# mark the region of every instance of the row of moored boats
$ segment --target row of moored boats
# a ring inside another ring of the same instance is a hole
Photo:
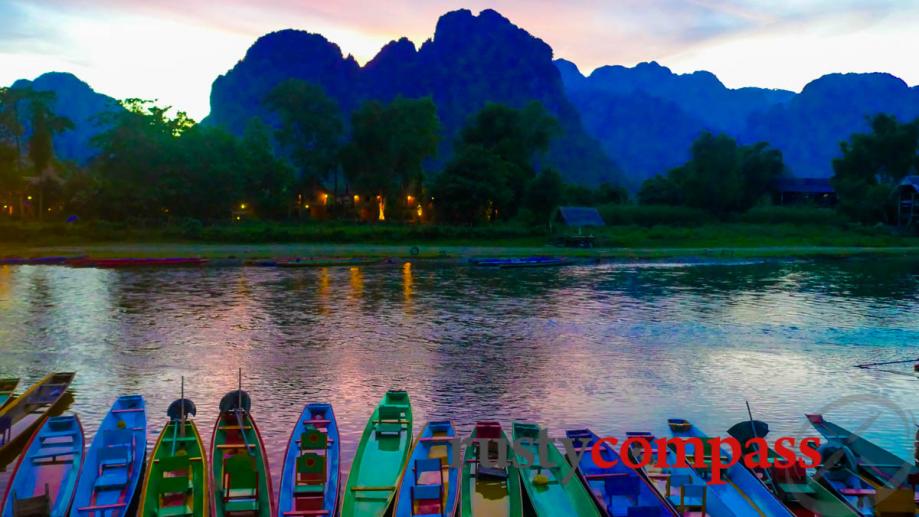
[[[210,444],[206,449],[193,418],[197,407],[184,396],[169,405],[167,421],[147,458],[147,413],[142,395],[119,396],[102,421],[88,449],[77,415],[49,416],[60,406],[74,373],[51,373],[16,398],[12,394],[16,380],[0,380],[0,457],[21,452],[4,495],[1,517],[50,516],[206,516],[210,515],[309,516],[454,516],[675,516],[915,516],[917,469],[894,455],[816,414],[807,418],[826,440],[820,451],[823,464],[812,473],[799,466],[750,469],[740,462],[723,471],[724,484],[710,484],[713,462],[727,463],[728,450],[692,449],[692,437],[708,445],[707,436],[689,421],[674,418],[668,422],[673,437],[686,439],[686,455],[693,459],[681,465],[675,447],[654,448],[658,441],[649,433],[628,433],[653,445],[650,450],[635,439],[626,451],[618,451],[587,428],[566,431],[567,444],[561,451],[537,424],[515,422],[509,437],[499,422],[479,421],[463,451],[451,421],[428,421],[415,437],[409,395],[403,391],[388,391],[367,421],[346,484],[342,477],[339,430],[331,403],[308,403],[293,426],[283,463],[279,493],[275,497],[266,450],[251,410],[251,398],[241,388],[227,393],[221,401]],[[741,443],[768,434],[767,424],[749,419],[727,430]],[[628,454],[632,464],[647,464],[634,470],[621,461],[620,452]],[[576,466],[567,461],[572,452],[582,453]],[[759,452],[778,458],[772,449]]]

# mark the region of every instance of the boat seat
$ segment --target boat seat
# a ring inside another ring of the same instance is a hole
[[[294,490],[295,494],[307,494],[324,492],[326,479],[326,457],[315,453],[307,452],[297,458],[296,465],[296,471],[297,475]]]
[[[171,506],[161,507],[154,511],[158,517],[179,517],[192,516],[194,511],[187,505],[173,505]]]
[[[97,477],[93,488],[100,489],[107,489],[120,488],[126,486],[129,481],[127,469],[110,469],[102,471],[102,474]]]
[[[640,491],[641,480],[635,475],[628,475],[624,476],[612,476],[603,478],[603,483],[606,493],[610,499],[615,496],[619,496],[627,498],[631,501],[637,501]]]
[[[439,515],[443,512],[442,501],[444,491],[443,464],[441,458],[425,458],[416,460],[413,467],[414,479],[414,484],[411,491],[412,501],[417,504],[420,515]],[[420,484],[421,478],[425,473],[434,473],[436,472],[439,478],[437,482]]]
[[[33,460],[52,458],[55,458],[61,456],[76,455],[79,451],[76,449],[67,449],[69,450],[38,453],[31,456],[32,461]]]
[[[783,492],[790,495],[797,494],[812,494],[817,492],[811,486],[805,483],[783,483],[779,482],[781,483],[777,483],[778,488]]]
[[[378,410],[378,419],[376,423],[376,433],[379,435],[400,435],[403,430],[403,424],[408,423],[402,419],[403,409],[401,406],[382,404]]]
[[[865,496],[876,495],[876,491],[871,488],[850,488],[846,487],[839,490],[840,493],[847,496]]]
[[[318,450],[324,450],[328,448],[328,436],[313,426],[306,426],[304,431],[301,435],[299,443],[301,451]]]
[[[58,384],[46,384],[39,387],[39,389],[29,398],[28,403],[34,405],[46,405],[55,402],[60,396],[66,387],[66,385]],[[67,421],[72,421],[69,417]]]
[[[228,513],[255,512],[259,511],[259,473],[257,469],[255,458],[245,453],[239,453],[224,460],[223,471],[223,484],[224,488],[223,495],[224,511]]]
[[[627,509],[626,517],[662,517],[665,515],[662,509],[656,506],[634,506]]]
[[[257,446],[254,444],[246,444],[241,443],[237,444],[220,444],[216,445],[216,449],[235,449],[250,448],[254,448]]]

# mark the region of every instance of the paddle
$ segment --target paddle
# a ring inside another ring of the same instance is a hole
[[[752,431],[754,438],[759,438],[754,421],[752,414],[751,407],[748,400],[745,400],[746,407],[748,411],[748,415]],[[774,487],[775,482],[772,478],[768,469],[763,469],[763,477],[765,478],[769,485]]]

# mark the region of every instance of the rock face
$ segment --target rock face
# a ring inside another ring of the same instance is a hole
[[[633,188],[649,177],[683,163],[688,157],[689,146],[699,133],[705,130],[730,134],[744,143],[766,141],[781,150],[792,173],[802,177],[828,177],[832,175],[832,158],[838,155],[840,142],[848,139],[852,133],[867,130],[867,117],[879,113],[891,113],[905,121],[919,116],[919,88],[909,88],[902,80],[887,74],[835,74],[822,77],[808,84],[801,93],[757,88],[728,89],[711,73],[676,74],[656,63],[643,63],[631,68],[616,66],[601,67],[586,77],[570,62],[558,59],[555,64],[561,72],[567,94],[581,114],[585,129],[600,141],[606,153],[619,163]]]
[[[318,83],[337,101],[346,115],[366,99],[390,100],[398,95],[415,98],[429,96],[435,101],[444,130],[443,160],[455,137],[468,118],[490,101],[518,107],[537,99],[560,120],[564,133],[553,145],[545,161],[561,170],[569,181],[587,184],[618,180],[618,169],[602,150],[597,142],[584,131],[578,112],[566,97],[559,71],[552,62],[552,49],[493,10],[484,10],[477,16],[465,9],[444,14],[438,21],[434,37],[418,47],[405,38],[390,43],[362,68],[349,56],[343,56],[339,48],[321,36],[300,31],[286,30],[261,37],[234,68],[214,82],[211,97],[211,113],[206,123],[221,125],[238,134],[252,116],[272,121],[260,103],[272,88],[285,79],[295,78]]]
[[[100,114],[116,109],[121,109],[117,102],[110,97],[95,92],[90,86],[73,75],[68,73],[52,72],[41,75],[33,81],[17,80],[11,88],[22,88],[31,86],[35,91],[50,91],[55,93],[55,99],[52,106],[54,112],[71,120],[75,127],[54,137],[55,154],[60,159],[74,161],[83,165],[97,152],[91,143],[92,138],[104,130],[97,119]]]

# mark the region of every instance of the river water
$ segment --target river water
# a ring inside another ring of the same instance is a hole
[[[113,270],[43,266],[0,266],[0,376],[22,376],[20,391],[49,371],[76,371],[73,407],[90,435],[117,395],[139,393],[148,400],[152,445],[184,375],[186,395],[196,403],[201,431],[207,441],[221,395],[235,388],[240,367],[278,481],[281,457],[292,426],[305,402],[331,401],[338,416],[346,468],[370,412],[388,387],[409,390],[418,431],[425,420],[451,418],[465,431],[478,419],[527,420],[543,423],[557,436],[567,428],[588,426],[600,434],[621,435],[632,429],[666,433],[667,417],[687,417],[713,436],[747,417],[746,400],[756,418],[769,422],[773,437],[814,435],[803,416],[805,412],[824,412],[833,422],[857,430],[908,460],[912,458],[913,420],[919,405],[919,380],[911,376],[912,364],[892,365],[883,370],[854,368],[857,364],[919,357],[919,260],[862,259],[828,262],[798,261],[718,263],[617,263],[545,269],[492,271],[454,265],[397,264],[384,266],[310,269],[230,268]],[[0,473],[0,491],[8,476]]]

